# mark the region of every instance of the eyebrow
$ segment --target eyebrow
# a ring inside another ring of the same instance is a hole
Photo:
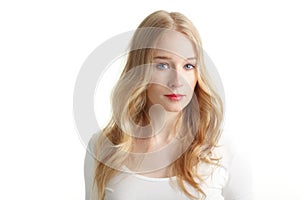
[[[160,59],[171,60],[171,58],[166,56],[155,56],[154,59]],[[194,57],[189,57],[191,58],[186,58],[186,60],[196,60],[196,58]]]

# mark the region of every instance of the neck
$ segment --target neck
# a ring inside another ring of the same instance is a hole
[[[151,137],[141,138],[135,138],[134,141],[134,152],[148,152],[155,151],[163,147],[174,139],[175,131],[175,126],[178,120],[178,118],[180,114],[179,112],[168,112],[164,110],[163,109],[163,112],[160,111],[162,110],[155,108],[151,111],[149,111],[150,125],[151,123],[152,132]]]

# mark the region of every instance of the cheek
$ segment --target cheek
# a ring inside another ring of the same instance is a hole
[[[167,85],[167,81],[169,78],[167,73],[155,73],[157,74],[153,74],[151,80],[152,83],[160,85],[165,86]],[[152,86],[155,87],[157,86]]]
[[[162,93],[162,87],[158,84],[150,84],[147,89],[147,95],[148,97],[152,97],[152,98],[158,95],[158,94]]]
[[[194,90],[197,83],[197,79],[195,78],[196,79],[192,82],[192,86],[193,90]]]
[[[188,82],[188,83],[191,89],[194,90],[195,87],[197,83],[197,76],[194,74],[192,74],[187,78]]]

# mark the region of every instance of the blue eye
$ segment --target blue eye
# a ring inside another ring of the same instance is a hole
[[[190,64],[187,64],[183,67],[188,70],[196,68],[194,66]]]
[[[156,65],[156,69],[157,68],[162,70],[167,69],[170,67],[166,64],[164,63],[160,63]]]

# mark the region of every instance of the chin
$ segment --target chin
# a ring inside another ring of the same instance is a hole
[[[165,107],[165,110],[168,112],[176,112],[177,113],[182,111],[184,109],[181,107]]]

